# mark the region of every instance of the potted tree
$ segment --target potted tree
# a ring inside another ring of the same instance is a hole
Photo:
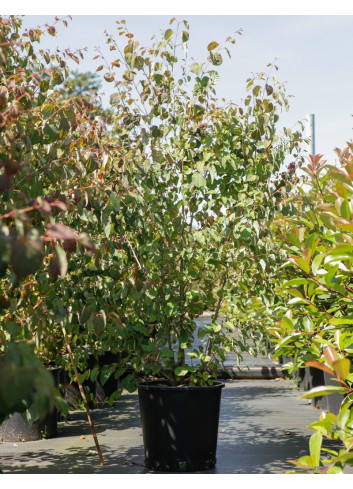
[[[68,272],[75,268],[70,258],[75,252],[76,262],[85,269],[95,260],[94,246],[84,231],[84,223],[94,223],[93,215],[100,203],[94,192],[105,198],[104,190],[110,186],[97,188],[102,180],[102,161],[108,154],[97,150],[97,143],[102,141],[102,124],[94,119],[95,106],[79,94],[65,100],[59,88],[70,73],[65,60],[68,56],[78,62],[78,56],[70,51],[60,54],[41,49],[36,52],[36,44],[45,35],[56,35],[54,25],[39,29],[30,29],[26,34],[21,31],[22,19],[17,17],[1,18],[0,51],[1,63],[0,116],[0,189],[2,196],[0,207],[0,353],[6,354],[13,343],[18,341],[35,342],[35,353],[42,362],[48,365],[61,360],[62,349],[71,347],[80,334],[83,344],[89,342],[91,347],[96,347],[105,324],[103,307],[91,311],[92,316],[88,331],[83,330],[85,322],[82,315],[87,310],[82,289],[78,290],[72,302],[74,283],[83,277],[79,273],[70,281]],[[33,402],[32,408],[28,405],[27,416],[33,423],[41,415]],[[107,328],[107,332],[112,338],[112,328]],[[41,429],[37,428],[35,436],[40,436]],[[63,334],[64,319],[67,333]],[[97,182],[93,189],[92,182]],[[96,284],[97,291],[101,284]]]
[[[247,317],[239,330],[241,314],[249,294],[264,287],[263,275],[265,268],[267,221],[271,220],[278,203],[294,177],[295,163],[291,163],[291,170],[279,172],[286,156],[298,151],[301,135],[287,131],[283,137],[278,136],[276,126],[281,108],[288,105],[284,87],[273,77],[262,73],[247,82],[248,94],[242,106],[216,99],[215,86],[219,78],[217,70],[234,39],[229,37],[223,47],[213,40],[206,48],[206,60],[200,64],[188,59],[189,24],[172,19],[162,38],[149,48],[141,47],[123,21],[117,22],[120,38],[126,40],[124,47],[107,32],[107,39],[111,52],[119,57],[112,61],[104,59],[98,70],[106,68],[105,81],[114,84],[116,91],[110,98],[114,111],[112,128],[119,154],[113,163],[127,192],[120,195],[119,205],[111,219],[111,239],[119,241],[121,261],[128,264],[117,272],[114,293],[123,305],[121,320],[124,325],[123,342],[132,370],[122,381],[126,389],[135,390],[138,385],[146,465],[153,470],[179,471],[202,470],[213,467],[216,461],[216,447],[222,382],[216,381],[218,368],[229,351],[240,353],[248,348],[247,339],[251,337],[258,343],[262,331],[254,327],[257,317]],[[199,328],[195,320],[213,303],[211,323]]]

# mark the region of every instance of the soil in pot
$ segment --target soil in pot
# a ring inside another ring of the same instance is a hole
[[[30,426],[20,413],[15,413],[0,425],[0,440],[4,442],[35,441],[44,438],[51,438],[56,437],[58,433],[57,428],[58,415],[56,407],[44,417],[42,420],[37,422]],[[48,368],[53,375],[56,387],[59,387],[59,384],[61,367],[57,366],[50,366]]]
[[[211,469],[215,466],[221,395],[221,390],[225,385],[221,382],[214,382],[212,386],[189,386],[171,387],[157,382],[138,384],[138,390],[145,456],[145,463],[148,468],[157,471],[180,472],[186,472]]]

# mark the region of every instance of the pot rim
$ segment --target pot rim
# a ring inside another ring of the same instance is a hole
[[[225,387],[224,383],[220,381],[213,381],[213,385],[193,386],[175,386],[163,385],[164,380],[156,380],[152,381],[145,381],[137,383],[137,388],[141,390],[162,390],[179,392],[180,391],[203,390],[216,389],[220,389]]]

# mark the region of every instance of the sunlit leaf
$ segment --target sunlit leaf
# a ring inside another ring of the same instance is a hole
[[[213,41],[209,43],[207,47],[207,50],[210,51],[211,51],[215,49],[219,46],[219,43],[215,42],[217,41]]]
[[[169,40],[171,37],[173,33],[173,30],[171,29],[167,29],[165,32],[164,36],[165,40]]]
[[[343,358],[345,359],[339,359],[332,362],[332,367],[341,380],[345,380],[349,374],[350,372],[350,367],[351,363],[349,359],[347,358]]]
[[[309,444],[310,454],[314,461],[314,467],[318,467],[320,463],[320,459],[322,440],[322,434],[318,431],[317,431],[310,437]]]

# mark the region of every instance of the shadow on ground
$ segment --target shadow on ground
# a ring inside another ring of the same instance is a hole
[[[97,434],[101,433],[109,429],[120,431],[136,427],[140,427],[140,423],[138,407],[136,395],[125,394],[111,406],[107,404],[101,407],[97,408],[91,410],[91,415]],[[91,432],[87,420],[87,415],[85,411],[74,411],[69,414],[67,421],[59,423],[59,431],[60,437],[83,435]]]
[[[239,381],[227,382],[222,394],[221,412],[218,438],[217,463],[215,468],[203,473],[210,474],[277,474],[287,472],[295,467],[286,460],[308,454],[308,444],[311,433],[305,426],[319,417],[319,413],[309,406],[307,401],[299,400],[299,392],[295,392],[287,381]],[[0,454],[1,466],[4,473],[75,473],[79,474],[100,473],[131,474],[150,472],[144,467],[144,455],[137,394],[126,394],[112,406],[93,410],[92,414],[105,462],[105,466],[100,466],[84,412],[74,412],[70,414],[71,421],[62,424],[59,439],[24,443],[17,449],[0,445]]]

